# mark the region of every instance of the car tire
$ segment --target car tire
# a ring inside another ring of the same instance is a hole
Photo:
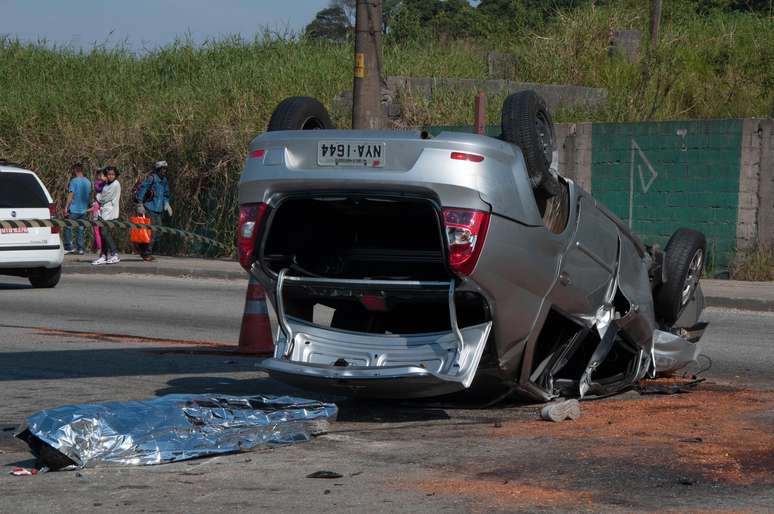
[[[693,296],[703,269],[706,253],[706,238],[702,233],[691,229],[679,228],[670,238],[666,246],[664,254],[664,263],[667,281],[658,288],[654,296],[654,301],[657,318],[668,325],[674,324]]]
[[[49,269],[45,268],[31,271],[28,277],[31,284],[34,288],[52,288],[57,285],[61,277],[61,265],[60,267]]]
[[[557,158],[555,129],[545,102],[535,91],[527,90],[509,95],[505,100],[502,107],[501,127],[503,139],[520,147],[525,160],[528,173],[534,190],[548,196],[554,196],[559,190],[559,185],[556,178],[552,175],[550,169],[553,162]]]
[[[335,128],[324,105],[314,98],[303,96],[296,96],[286,98],[278,104],[271,117],[266,131],[293,130],[328,129]]]

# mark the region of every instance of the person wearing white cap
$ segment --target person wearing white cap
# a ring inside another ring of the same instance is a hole
[[[168,215],[172,217],[172,209],[169,202],[170,196],[169,184],[166,176],[168,165],[164,159],[156,162],[153,168],[148,174],[135,188],[134,199],[136,213],[150,217],[152,225],[162,225],[162,214],[165,210]],[[150,243],[137,245],[143,260],[148,261],[154,260],[152,253],[154,243],[158,240],[158,231],[152,231],[152,238]]]

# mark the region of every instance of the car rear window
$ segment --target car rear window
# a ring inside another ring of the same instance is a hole
[[[0,172],[0,208],[47,208],[49,203],[45,193],[36,179],[33,175],[24,173],[6,172]]]

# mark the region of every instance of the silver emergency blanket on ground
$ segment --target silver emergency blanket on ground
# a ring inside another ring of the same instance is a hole
[[[40,447],[51,453],[49,446],[68,458],[75,467],[127,464],[146,465],[177,461],[203,456],[248,450],[261,445],[280,444],[308,441],[312,436],[325,432],[329,421],[337,415],[337,405],[287,396],[260,396],[240,397],[216,395],[170,395],[150,400],[62,406],[37,412],[27,418],[27,429],[18,436],[27,442],[40,459]]]

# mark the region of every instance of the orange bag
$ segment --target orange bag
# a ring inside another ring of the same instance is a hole
[[[138,244],[147,244],[151,242],[151,229],[139,228],[132,227],[130,230],[130,242]],[[131,223],[144,224],[151,224],[151,218],[143,216],[133,216],[128,218]]]

